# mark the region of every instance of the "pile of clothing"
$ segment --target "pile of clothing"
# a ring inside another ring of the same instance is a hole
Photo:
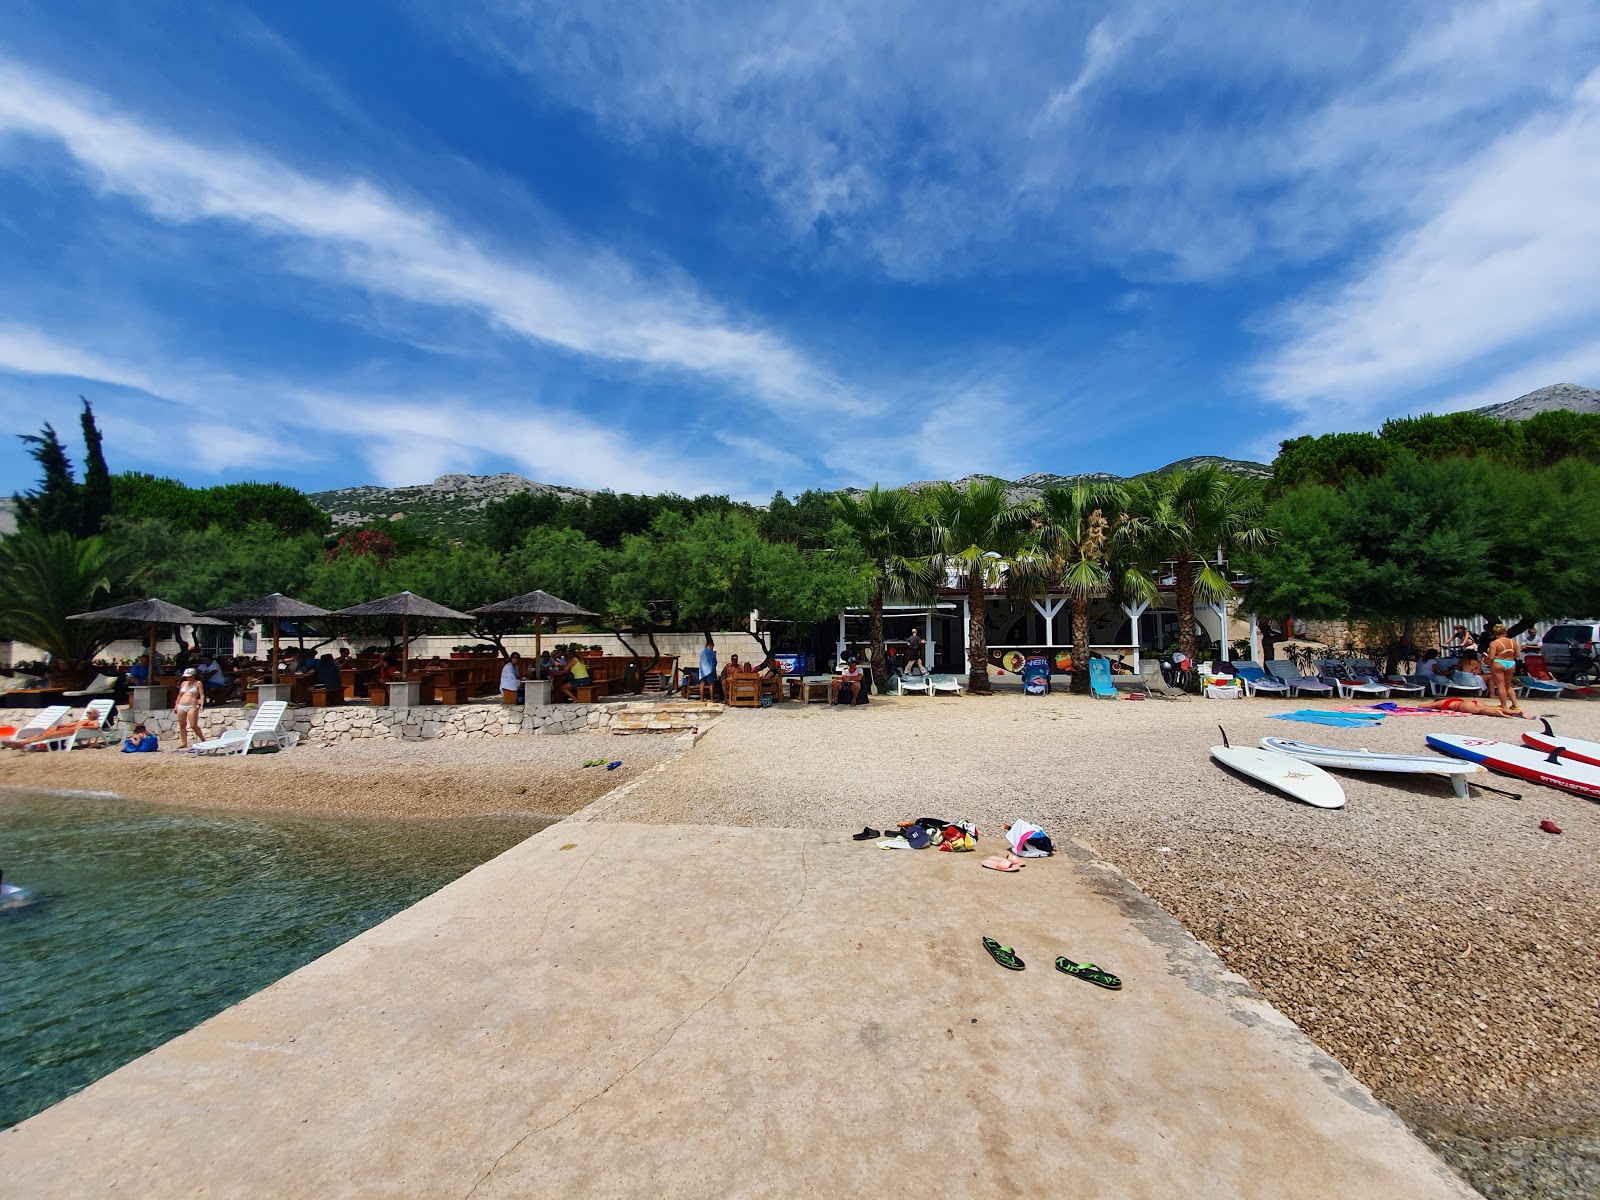
[[[978,833],[975,825],[969,822],[951,822],[940,818],[925,817],[898,823],[883,832],[867,827],[853,838],[858,841],[874,840],[879,847],[885,849],[924,849],[932,847],[948,852],[969,852],[976,849]]]

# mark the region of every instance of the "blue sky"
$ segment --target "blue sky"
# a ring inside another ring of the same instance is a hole
[[[562,4],[530,0],[346,0],[247,6],[166,1],[7,0],[0,21],[0,429],[75,428],[78,394],[95,401],[113,464],[188,480],[277,479],[310,489],[508,470],[567,485],[764,498],[776,489],[1046,470],[1134,472],[1199,452],[1270,458],[1279,438],[1506,400],[1548,382],[1600,382],[1600,6],[1563,0],[1436,4],[830,2]],[[34,474],[17,441],[0,443],[0,488],[26,487]]]

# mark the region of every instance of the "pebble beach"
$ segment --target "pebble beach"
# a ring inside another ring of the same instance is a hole
[[[863,709],[794,704],[724,713],[689,750],[679,738],[598,734],[299,746],[289,753],[220,760],[98,751],[0,756],[0,786],[102,790],[180,804],[429,818],[515,812],[632,823],[713,824],[854,831],[923,816],[977,822],[981,851],[999,847],[1005,822],[1035,820],[1057,840],[1074,839],[1127,875],[1403,1117],[1487,1196],[1587,1196],[1600,1193],[1600,921],[1600,805],[1576,796],[1502,777],[1481,777],[1521,800],[1478,790],[1458,801],[1444,778],[1340,775],[1349,804],[1333,812],[1300,805],[1216,767],[1207,756],[1222,723],[1235,745],[1277,735],[1341,746],[1424,753],[1423,734],[1442,730],[1515,741],[1527,724],[1482,717],[1393,716],[1371,730],[1330,729],[1269,719],[1306,703],[1269,700],[1104,702],[1058,693],[1038,699],[1007,691],[991,697],[877,697]],[[1574,700],[1533,706],[1571,736],[1600,740],[1600,706]],[[980,886],[1005,887],[1009,881],[980,869],[971,861]],[[588,759],[622,760],[616,772],[579,766]],[[1546,817],[1562,828],[1560,836],[1539,831]]]

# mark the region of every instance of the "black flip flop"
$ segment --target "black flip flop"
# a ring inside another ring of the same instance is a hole
[[[861,832],[852,836],[852,840],[859,842],[878,839],[882,836],[881,832],[870,827],[865,827]]]
[[[1002,946],[995,940],[985,936],[981,941],[986,950],[997,963],[1008,970],[1021,971],[1025,969],[1025,963],[1015,953],[1011,947]]]
[[[1102,970],[1092,963],[1075,963],[1063,957],[1057,957],[1055,961],[1056,969],[1064,973],[1087,981],[1097,986],[1111,990],[1120,990],[1122,986],[1121,979]]]

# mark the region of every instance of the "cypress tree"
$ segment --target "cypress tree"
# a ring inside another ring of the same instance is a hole
[[[39,435],[18,435],[30,447],[29,452],[42,469],[43,477],[38,489],[14,496],[19,527],[35,529],[42,533],[66,532],[75,535],[79,530],[82,507],[78,485],[64,447],[52,426],[47,421]]]
[[[85,446],[84,479],[81,496],[80,532],[82,536],[92,536],[100,532],[103,520],[113,510],[112,484],[102,448],[102,435],[98,429],[91,406],[86,398],[80,397],[84,401],[81,422]]]

